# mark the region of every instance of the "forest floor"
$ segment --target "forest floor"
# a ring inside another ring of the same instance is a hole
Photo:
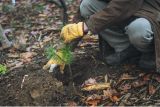
[[[121,106],[140,105],[138,106],[160,105],[160,75],[151,71],[152,72],[146,72],[142,70],[135,64],[126,62],[126,63],[116,66],[111,66],[107,65],[101,61],[98,57],[99,50],[98,45],[98,41],[97,36],[89,36],[83,39],[78,45],[74,52],[74,57],[73,61],[70,66],[66,65],[63,75],[58,70],[51,73],[46,70],[42,69],[48,60],[45,55],[45,51],[48,46],[52,45],[59,46],[59,38],[60,30],[62,26],[61,13],[61,9],[56,6],[55,4],[43,1],[44,0],[33,0],[33,2],[28,2],[17,0],[17,3],[15,7],[9,4],[8,4],[7,0],[3,0],[0,3],[0,22],[6,34],[14,43],[14,47],[1,51],[0,52],[0,64],[7,66],[7,72],[4,74],[0,74],[0,105],[3,106],[53,106],[58,105],[71,106],[75,106],[77,105],[82,106],[86,105],[91,106]],[[76,13],[76,9],[79,3],[75,0],[68,0],[68,7],[69,21],[71,22],[74,14]],[[70,72],[70,67],[72,72],[72,78],[69,71]],[[104,87],[99,84],[105,84],[108,83]],[[93,88],[92,86],[98,87],[98,89]]]

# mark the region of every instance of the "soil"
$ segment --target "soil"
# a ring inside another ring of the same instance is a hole
[[[51,73],[42,69],[44,64],[49,60],[44,55],[44,46],[42,50],[41,45],[36,43],[41,43],[38,38],[41,36],[41,30],[43,28],[47,28],[51,27],[48,22],[44,24],[40,29],[40,23],[35,23],[38,17],[36,14],[32,15],[28,14],[31,19],[36,19],[33,21],[35,24],[31,30],[24,28],[15,29],[13,35],[21,35],[18,33],[22,32],[23,37],[27,33],[28,47],[33,48],[33,52],[38,53],[33,58],[22,66],[12,70],[9,70],[6,74],[2,75],[0,73],[0,105],[3,106],[64,106],[71,106],[76,105],[83,106],[90,105],[86,103],[86,99],[91,95],[103,95],[103,90],[85,92],[81,91],[81,87],[84,82],[90,78],[94,78],[98,82],[104,82],[104,77],[107,73],[108,80],[111,84],[112,88],[116,89],[118,94],[121,98],[116,102],[111,100],[110,98],[102,99],[95,104],[97,100],[93,100],[91,105],[95,105],[104,106],[102,105],[111,106],[122,106],[139,105],[143,106],[154,105],[160,105],[160,76],[155,80],[153,73],[145,72],[138,67],[136,63],[132,60],[120,65],[115,66],[111,66],[107,65],[100,60],[97,53],[99,52],[98,45],[97,41],[91,41],[86,39],[86,43],[85,43],[77,48],[74,53],[74,60],[69,67],[68,65],[65,67],[64,74],[60,73],[58,67],[57,70]],[[49,29],[46,34],[46,29],[43,29],[45,33],[43,34],[42,41],[45,43],[42,45],[50,44],[54,44],[58,45],[59,41],[59,32],[60,30],[58,26],[61,25],[60,17],[59,13],[61,12],[55,6],[47,3],[46,6],[52,8],[50,13],[52,13],[51,16],[55,16],[50,22],[56,26],[52,26],[53,30],[56,30],[51,32]],[[20,50],[12,51],[4,50],[0,52],[0,64],[7,64],[10,62],[22,61],[20,57],[9,58],[7,54],[9,53],[16,56],[24,52],[24,50],[21,52]],[[21,12],[13,12],[17,15],[11,14],[11,17],[16,16],[14,21],[21,21],[18,23],[22,23],[24,18],[19,18],[19,16],[26,16],[23,10],[24,6],[17,10]],[[126,73],[132,77],[138,77],[133,80],[126,80],[119,83],[118,82],[121,76]],[[76,0],[70,4],[69,13],[75,13],[77,12],[74,6],[78,5],[76,1],[80,0]],[[134,83],[140,87],[125,87]],[[36,35],[32,36],[28,34],[33,33],[37,33],[34,31],[40,32]],[[10,18],[8,14],[9,17],[2,22],[9,22]],[[9,24],[3,23],[3,26],[10,26]],[[35,12],[29,9],[28,12],[29,13]],[[49,21],[49,20],[45,18],[41,21]],[[44,37],[48,37],[49,41]],[[7,13],[5,16],[4,18],[7,17]],[[37,27],[39,30],[34,29]],[[149,96],[149,90],[151,94]],[[150,90],[148,89],[150,85]],[[36,36],[36,38],[32,37]],[[150,76],[151,78],[147,77]],[[18,0],[16,1],[22,1]],[[40,15],[43,16],[43,14]]]
[[[50,73],[46,71],[42,70],[42,67],[43,63],[39,64],[34,63],[36,64],[31,64],[14,70],[7,73],[8,74],[2,75],[0,77],[0,85],[1,89],[0,94],[0,104],[3,106],[23,106],[36,105],[43,106],[48,105],[46,106],[53,105],[64,105],[68,100],[73,99],[74,99],[74,95],[73,90],[70,90],[70,86],[69,85],[70,81],[69,76],[68,67],[66,67],[64,75],[60,74],[60,72],[54,73]],[[85,80],[95,74],[98,71],[91,71],[94,69],[93,67],[95,64],[94,60],[89,56],[85,56],[77,58],[76,59],[71,65],[72,71],[74,75],[73,82],[75,83],[75,87],[81,85],[84,81]],[[3,55],[4,60],[5,58],[5,51]],[[102,68],[98,70],[103,70],[104,68],[99,67]]]
[[[49,73],[49,72],[42,70],[42,67],[43,63],[37,63],[39,64],[33,63],[31,64],[14,70],[11,72],[6,73],[8,74],[2,75],[0,77],[0,85],[1,89],[0,94],[0,104],[6,106],[29,106],[33,105],[40,106],[63,105],[64,105],[69,101],[74,101],[79,105],[85,105],[83,101],[82,103],[81,95],[85,95],[87,93],[84,93],[79,90],[83,82],[89,78],[100,78],[104,76],[106,74],[108,74],[111,79],[118,79],[120,75],[121,74],[125,72],[130,72],[127,70],[132,69],[132,73],[136,75],[139,71],[134,65],[130,66],[131,68],[127,69],[125,66],[127,65],[113,66],[109,66],[105,64],[101,61],[97,59],[96,55],[97,51],[97,50],[92,49],[92,50],[85,49],[89,53],[87,54],[80,55],[75,57],[75,59],[71,65],[72,72],[73,74],[71,80],[69,73],[68,67],[65,68],[65,74],[60,74],[60,72]],[[74,87],[72,87],[72,86],[74,82]]]

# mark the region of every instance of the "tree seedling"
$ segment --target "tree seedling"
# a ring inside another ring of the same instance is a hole
[[[73,56],[71,52],[71,51],[70,47],[65,45],[64,47],[58,50],[60,53],[61,51],[62,56],[59,56],[57,53],[57,50],[55,48],[51,47],[51,46],[47,48],[46,53],[46,55],[48,59],[52,59],[56,60],[60,62],[62,62],[66,64],[70,64],[72,62]]]
[[[60,71],[63,75],[64,72],[63,71],[66,64],[68,64],[68,65],[72,62],[73,56],[71,52],[71,50],[69,46],[65,45],[63,47],[57,50],[55,48],[51,47],[47,48],[46,53],[47,58],[50,59],[47,63],[47,64],[43,66],[44,71],[45,70],[49,68],[50,68],[49,72],[54,72],[52,71],[56,68],[55,67],[59,65],[60,67]]]

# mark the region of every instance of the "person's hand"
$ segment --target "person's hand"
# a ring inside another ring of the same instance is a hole
[[[69,24],[63,27],[61,31],[61,36],[63,39],[65,43],[69,43],[75,39],[82,37],[83,37],[84,33],[84,23],[82,22],[78,22],[80,23],[75,24],[77,23],[71,24]]]
[[[43,66],[44,71],[45,70],[46,70],[50,68],[49,72],[53,72],[53,71],[58,65],[60,67],[60,71],[63,75],[64,72],[63,71],[65,67],[65,65],[64,61],[61,60],[63,56],[61,51],[56,52],[57,56],[58,54],[58,59],[56,58],[54,59],[52,58],[47,62],[48,63]]]

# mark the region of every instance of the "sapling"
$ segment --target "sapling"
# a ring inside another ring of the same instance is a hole
[[[56,66],[60,65],[60,70],[62,74],[64,69],[64,68],[67,63],[69,65],[72,61],[73,57],[70,47],[66,45],[63,45],[63,47],[57,50],[56,49],[52,47],[48,47],[46,51],[46,55],[48,59],[50,59],[46,65],[44,65],[43,69],[48,69],[50,66],[50,68],[49,72],[52,72],[55,68]]]
[[[55,48],[51,47],[51,46],[46,49],[46,55],[48,59],[52,59],[51,58],[55,60],[57,60],[61,62],[61,61],[65,63],[66,64],[70,64],[72,61],[73,57],[70,47],[66,45],[64,45],[64,47],[60,49],[56,50]],[[62,53],[62,56],[60,56],[57,54],[57,50],[58,51]]]

